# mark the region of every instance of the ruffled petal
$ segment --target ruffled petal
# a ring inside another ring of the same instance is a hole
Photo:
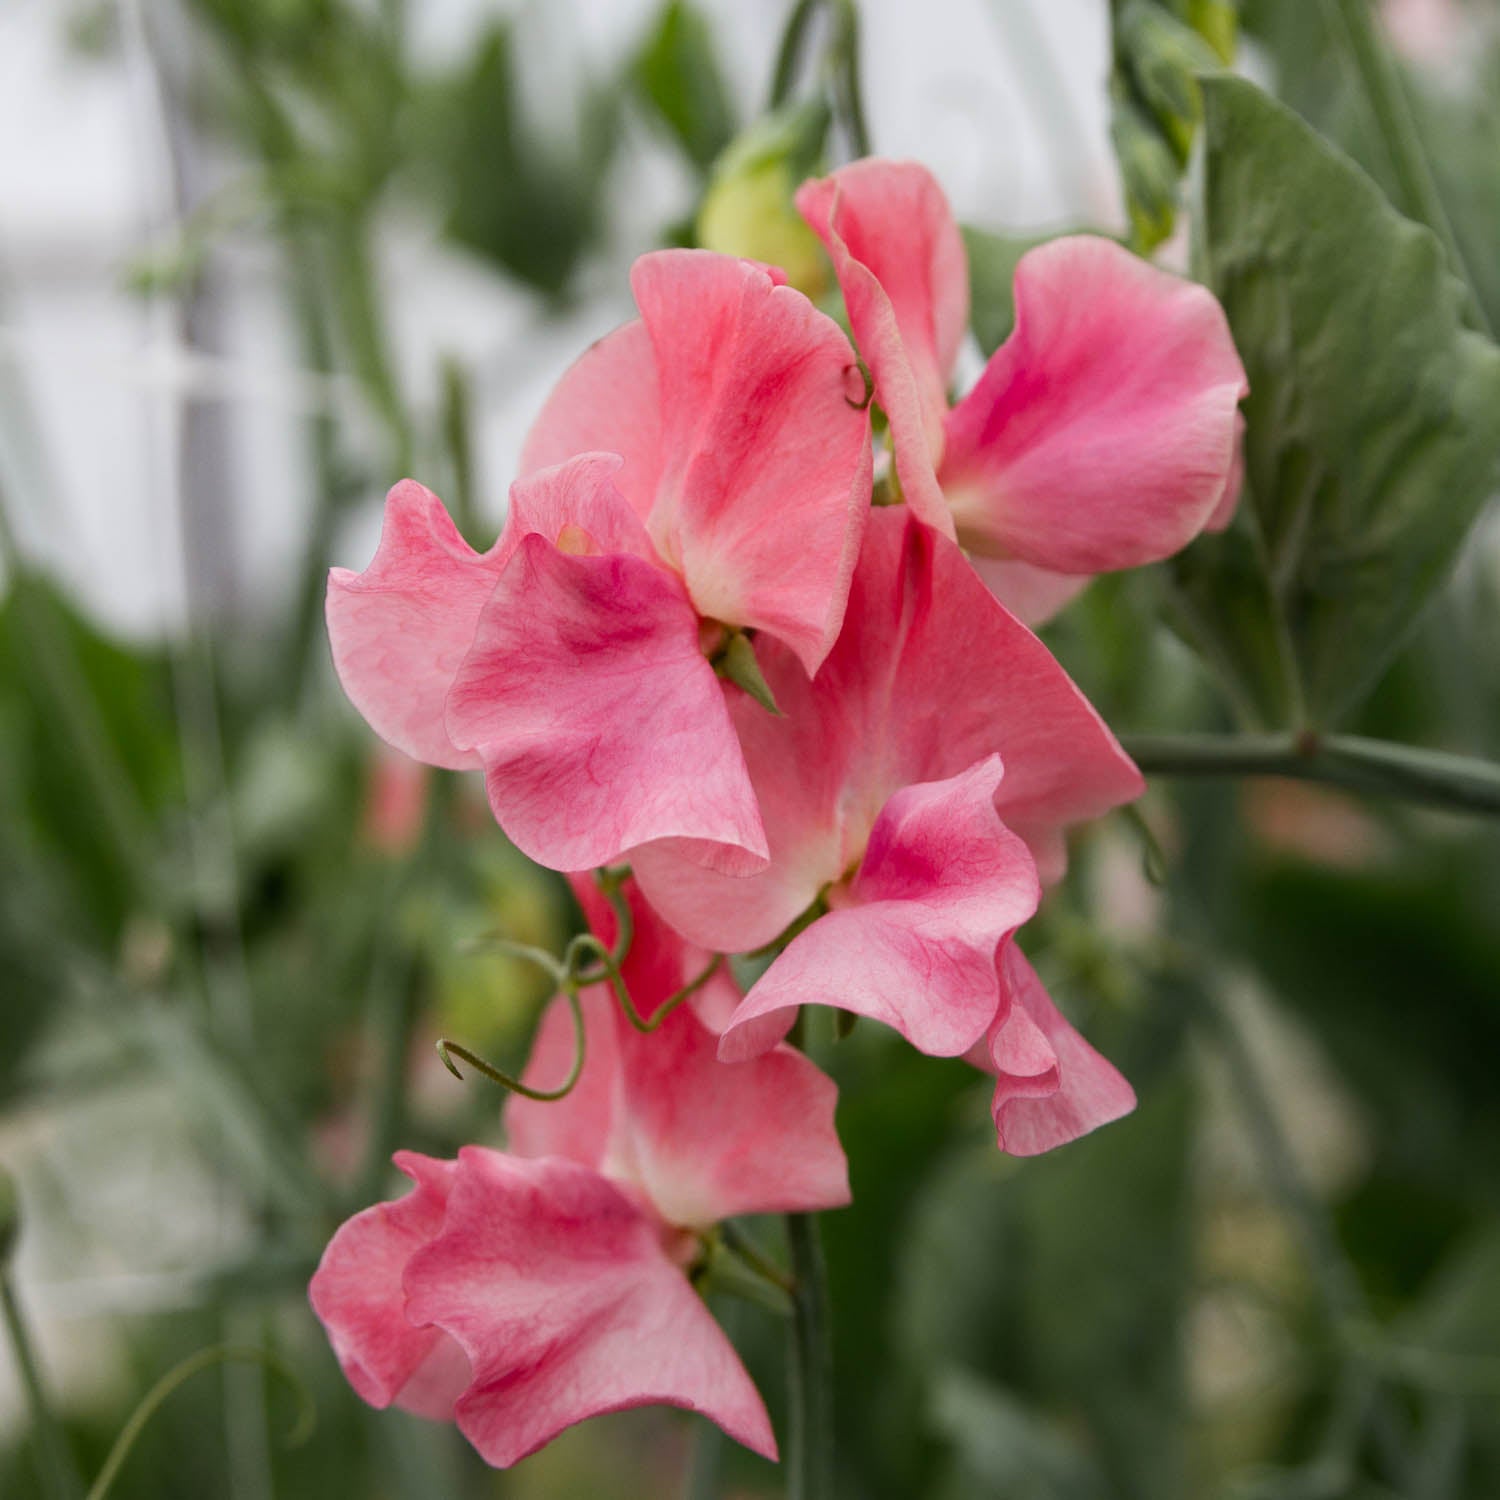
[[[661,408],[656,365],[651,336],[638,318],[597,341],[567,370],[546,401],[523,445],[519,473],[524,476],[585,453],[608,452],[620,455],[622,463],[615,482],[637,516],[644,521],[654,500],[661,466]]]
[[[635,263],[632,285],[654,348],[663,417],[662,464],[647,527],[662,557],[680,571],[700,616],[764,631],[788,644],[810,674],[816,671],[837,635],[869,503],[872,460],[867,413],[858,406],[859,381],[853,351],[839,328],[796,290],[779,285],[756,264],[702,250],[648,253]]]
[[[599,985],[580,996],[586,1026],[587,1054],[580,1080],[565,1098],[547,1103],[513,1096],[504,1115],[513,1149],[523,1156],[564,1156],[638,1189],[666,1224],[700,1229],[739,1214],[818,1210],[848,1203],[847,1165],[834,1128],[835,1085],[802,1054],[766,1039],[770,1051],[744,1067],[728,1068],[717,1057],[718,1033],[692,1004],[679,1004],[652,1033],[640,1034],[625,1020],[610,989]],[[638,1012],[649,1017],[700,973],[708,956],[690,947],[655,914],[629,881],[625,888],[636,928],[621,973]],[[543,1019],[523,1080],[533,1088],[555,1088],[563,1082],[575,1056],[572,1020],[565,1000],[557,998]],[[613,941],[613,911],[588,892],[585,910],[602,941]],[[715,1007],[739,1000],[738,992],[727,978]]]
[[[461,1349],[441,1329],[415,1326],[406,1316],[402,1277],[409,1258],[441,1231],[456,1164],[402,1151],[394,1161],[417,1187],[397,1202],[377,1204],[344,1222],[327,1246],[309,1286],[310,1301],[352,1386],[365,1401],[380,1409],[393,1404],[433,1419],[451,1418],[455,1401],[471,1381],[470,1369]]]
[[[477,766],[477,756],[452,744],[445,730],[444,702],[457,670],[473,640],[480,612],[499,578],[504,561],[499,545],[486,554],[475,553],[461,538],[439,499],[416,481],[404,480],[389,491],[380,543],[371,565],[361,575],[340,567],[330,570],[326,615],[334,665],[347,696],[381,738],[420,761],[454,770]]]
[[[743,1024],[770,1013],[812,1002],[847,1010],[891,1025],[921,1051],[940,1056],[961,1055],[985,1033],[1000,1003],[995,961],[999,943],[1035,912],[1041,893],[1034,865],[1022,841],[1003,826],[993,807],[1001,773],[1000,757],[992,756],[947,781],[905,787],[891,798],[878,818],[857,875],[837,907],[795,938],[751,990],[721,1040],[720,1057],[735,1062],[748,1054]]]
[[[1057,1009],[1032,967],[1014,942],[1008,942],[1000,958],[1003,999],[999,1014],[986,1039],[987,1067],[998,1078],[991,1108],[1001,1149],[1019,1156],[1036,1155],[1071,1141],[1134,1110],[1135,1092],[1119,1072],[1084,1040]]]
[[[481,615],[472,647],[457,673],[446,707],[449,737],[482,759],[491,805],[502,827],[527,856],[555,869],[574,870],[612,863],[637,846],[659,839],[681,839],[690,858],[720,861],[730,868],[759,868],[766,854],[765,836],[721,687],[699,646],[697,619],[675,578],[632,555],[582,556],[562,552],[538,535],[523,536]]]
[[[1248,388],[1223,310],[1207,289],[1165,273],[1104,238],[1074,235],[1039,246],[1020,259],[1015,278],[1016,325],[971,392],[949,415],[940,478],[963,545],[974,553],[1013,558],[1062,573],[1095,574],[1150,562],[1177,552],[1207,524],[1223,496],[1234,459],[1237,404]]]
[[[537,470],[512,484],[506,526],[496,550],[502,569],[524,536],[539,535],[563,551],[575,555],[626,554],[653,563],[656,556],[641,521],[623,498],[618,487],[625,460],[615,452],[584,452],[558,465]]]
[[[799,211],[827,248],[842,290],[855,341],[873,376],[876,396],[889,421],[897,471],[906,502],[921,519],[951,536],[954,529],[935,476],[943,451],[943,425],[947,410],[947,384],[968,320],[967,260],[962,240],[942,190],[927,169],[915,163],[870,159],[856,162],[825,178],[804,183],[795,197]]]
[[[502,1468],[514,1464],[578,1421],[598,1414],[652,1404],[667,1404],[699,1411],[752,1450],[774,1459],[777,1447],[763,1403],[726,1337],[662,1245],[657,1226],[611,1183],[586,1167],[556,1159],[524,1160],[471,1146],[461,1151],[442,1232],[408,1262],[405,1278],[408,1317],[442,1329],[465,1350],[474,1381],[456,1403],[457,1424],[487,1461]]]

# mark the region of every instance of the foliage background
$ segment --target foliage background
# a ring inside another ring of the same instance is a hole
[[[392,1188],[388,1150],[497,1139],[495,1095],[442,1074],[430,1043],[445,1032],[515,1063],[544,996],[528,973],[482,948],[488,930],[556,944],[577,918],[560,886],[509,851],[468,783],[388,759],[339,699],[320,636],[323,569],[367,558],[385,484],[413,470],[447,497],[472,541],[493,533],[517,441],[542,391],[582,343],[626,315],[623,268],[642,248],[686,239],[722,151],[762,106],[779,16],[714,5],[447,8],[337,0],[22,4],[0,20],[0,54],[103,83],[134,152],[133,219],[70,305],[19,206],[69,206],[80,189],[32,136],[0,177],[12,202],[0,235],[0,535],[0,1160],[20,1184],[13,1281],[73,1467],[91,1478],[141,1395],[180,1358],[221,1341],[272,1351],[316,1399],[316,1429],[295,1448],[287,1383],[257,1364],[215,1366],[178,1389],[147,1428],[111,1490],[118,1497],[776,1495],[777,1473],[671,1412],[595,1421],[506,1476],[488,1473],[454,1432],[364,1408],[347,1388],[305,1304],[305,1279],[337,1219]],[[982,1081],[864,1029],[828,1048],[857,1202],[824,1224],[834,1290],[840,1487],[848,1497],[1488,1497],[1500,1491],[1500,940],[1496,825],[1300,783],[1251,780],[1155,783],[1143,809],[1155,846],[1122,816],[1087,834],[1030,947],[1060,1002],[1137,1086],[1137,1115],[1049,1158],[1017,1163],[994,1152]],[[1179,169],[1123,46],[1144,5],[1054,7],[1001,0],[939,16],[923,42],[895,2],[866,6],[866,92],[877,150],[931,161],[968,220],[1005,237],[975,251],[976,333],[990,344],[1007,318],[995,255],[1016,237],[1082,225],[1152,237]],[[1500,27],[1489,4],[1388,7],[1445,207],[1492,327],[1500,322]],[[1500,536],[1491,513],[1345,730],[1484,757],[1500,747]],[[1048,632],[1054,648],[1118,731],[1228,730],[1230,702],[1167,625],[1176,574],[1102,580]],[[1324,5],[1247,0],[1239,63],[1401,196]],[[41,1495],[40,1433],[16,1383],[0,1386],[0,1495]],[[760,1309],[721,1309],[779,1418],[782,1332]],[[1110,175],[1107,74],[1112,63],[1131,214]],[[987,89],[967,96],[954,58],[968,27]],[[1158,6],[1211,38],[1223,6]],[[1427,10],[1458,29],[1422,35],[1401,12]],[[113,318],[114,345],[78,339]]]

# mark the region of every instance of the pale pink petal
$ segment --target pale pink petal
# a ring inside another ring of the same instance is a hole
[[[949,415],[940,478],[963,545],[976,554],[1012,557],[1061,573],[1094,574],[1155,561],[1180,549],[1208,523],[1224,491],[1233,461],[1237,403],[1248,387],[1222,308],[1206,289],[1161,271],[1105,238],[1073,235],[1039,246],[1022,257],[1015,276],[1016,326],[971,393]]]
[[[396,1164],[417,1186],[401,1200],[372,1206],[342,1224],[326,1248],[309,1286],[309,1297],[349,1381],[362,1398],[379,1409],[394,1404],[435,1420],[452,1417],[454,1403],[470,1382],[469,1366],[461,1350],[439,1329],[414,1325],[406,1316],[402,1276],[410,1257],[441,1231],[456,1164],[406,1152],[396,1155]]]
[[[767,837],[771,862],[763,872],[742,876],[711,873],[670,845],[642,848],[631,858],[635,879],[648,900],[674,928],[703,950],[739,954],[774,940],[843,869],[837,808],[845,770],[840,751],[849,734],[836,734],[830,722],[844,699],[811,682],[789,650],[762,641],[757,653],[768,684],[783,714],[776,718],[746,698],[731,700],[730,710],[750,772]]]
[[[409,1262],[405,1278],[408,1316],[416,1323],[437,1325],[466,1351],[475,1378],[456,1406],[457,1424],[487,1461],[502,1468],[518,1462],[572,1424],[598,1414],[650,1404],[668,1404],[700,1411],[749,1448],[774,1459],[776,1446],[764,1405],[730,1344],[683,1274],[664,1252],[658,1228],[610,1182],[585,1167],[557,1159],[523,1160],[470,1146],[461,1151],[443,1231]]]
[[[699,1229],[740,1214],[810,1211],[843,1206],[850,1201],[846,1161],[834,1128],[835,1086],[804,1054],[778,1045],[751,1061],[731,1067],[718,1059],[719,1039],[688,1006],[681,1006],[650,1036],[622,1029],[628,1115],[637,1181],[666,1223]]]
[[[1108,1061],[1095,1051],[1058,1011],[1035,972],[1014,942],[1008,942],[1001,956],[1002,1006],[987,1038],[990,1070],[997,1078],[992,1110],[1001,1149],[1019,1156],[1037,1155],[1073,1140],[1129,1113],[1137,1102],[1131,1086]]]
[[[655,554],[644,527],[617,487],[624,460],[612,451],[581,454],[555,466],[538,470],[512,484],[506,526],[496,553],[503,568],[524,535],[539,535],[568,553],[581,555],[620,554],[655,562]]]
[[[1245,463],[1243,447],[1245,421],[1242,413],[1236,412],[1233,460],[1222,493],[1204,527],[1207,532],[1222,532],[1231,523],[1241,497],[1245,474]]]
[[[1052,572],[1014,559],[974,556],[969,560],[975,571],[993,595],[1016,617],[1033,629],[1044,625],[1084,589],[1091,580],[1088,576]]]
[[[777,284],[755,264],[706,251],[674,250],[641,256],[632,271],[632,284],[654,347],[663,417],[661,471],[647,527],[663,559],[680,571],[700,616],[763,631],[789,644],[809,673],[815,672],[837,636],[870,497],[872,451],[854,354],[842,332],[798,291]]]
[[[828,250],[841,287],[855,341],[874,379],[876,398],[889,421],[897,471],[906,502],[921,519],[951,536],[954,530],[935,475],[943,450],[943,424],[947,409],[947,384],[968,319],[967,262],[962,240],[942,190],[929,172],[918,164],[870,159],[851,164],[829,177],[804,183],[795,197],[798,209]]]
[[[454,746],[444,728],[444,701],[459,666],[472,643],[481,609],[497,582],[503,564],[497,548],[478,555],[462,540],[438,497],[413,480],[403,480],[389,492],[379,547],[370,566],[361,575],[340,567],[330,570],[326,617],[335,668],[349,699],[384,740],[420,761],[455,770],[478,765],[473,752]]]
[[[637,516],[644,521],[655,497],[661,465],[661,412],[656,363],[649,333],[641,320],[632,321],[596,342],[565,373],[549,397],[525,441],[519,471],[523,476],[560,464],[581,453],[608,452],[620,455],[623,463],[615,482]]]
[[[766,849],[760,818],[720,685],[699,647],[697,619],[674,578],[633,555],[581,556],[562,553],[539,535],[522,537],[479,621],[472,648],[460,667],[447,703],[449,738],[480,755],[496,819],[523,852],[554,869],[582,869],[614,862],[632,848],[656,839],[685,839],[693,858],[721,857],[731,868],[758,867]]]
[[[1000,1003],[995,961],[999,943],[1035,912],[1041,889],[1025,845],[1005,828],[994,811],[994,795],[1001,778],[1000,757],[992,756],[947,781],[905,787],[892,797],[878,818],[857,875],[837,907],[796,937],[751,990],[721,1040],[720,1057],[735,1062],[747,1055],[741,1022],[811,1002],[847,1010],[889,1024],[925,1053],[943,1056],[961,1055],[985,1033]]]
[[[639,1189],[666,1223],[703,1229],[722,1219],[745,1213],[802,1211],[840,1206],[848,1201],[847,1167],[834,1130],[835,1086],[808,1059],[782,1046],[744,1067],[729,1068],[717,1059],[718,1028],[709,1028],[695,1007],[683,1003],[652,1032],[642,1035],[626,1021],[611,990],[599,985],[580,996],[587,1032],[586,1060],[579,1081],[563,1100],[544,1102],[512,1097],[504,1115],[513,1149],[523,1156],[565,1156]],[[686,946],[627,881],[624,891],[632,912],[635,930],[621,973],[638,1013],[650,1017],[686,983],[700,975],[708,956]],[[576,1053],[571,1015],[564,999],[554,999],[538,1033],[523,1079],[531,1088],[554,1089],[566,1079]],[[614,913],[590,882],[574,879],[595,932],[604,941],[614,941]],[[726,1020],[740,996],[728,976],[711,1005]]]

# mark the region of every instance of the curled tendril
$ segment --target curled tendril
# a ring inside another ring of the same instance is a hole
[[[233,1361],[257,1363],[276,1374],[296,1392],[299,1406],[297,1421],[286,1439],[288,1447],[300,1446],[310,1436],[316,1424],[316,1406],[310,1391],[294,1368],[270,1351],[254,1346],[217,1345],[191,1354],[161,1377],[136,1407],[120,1432],[88,1494],[87,1500],[104,1500],[140,1434],[157,1410],[177,1388],[202,1370]]]
[[[463,1075],[454,1061],[455,1056],[486,1078],[510,1091],[537,1102],[552,1102],[565,1097],[575,1086],[582,1072],[586,1053],[585,1029],[576,985],[570,983],[562,988],[572,1015],[575,1040],[574,1060],[568,1075],[561,1085],[551,1090],[536,1089],[487,1061],[471,1050],[447,1038],[440,1039],[435,1047],[444,1065],[456,1078],[463,1079]]]
[[[845,396],[846,404],[856,411],[866,411],[871,407],[875,389],[872,374],[862,359],[845,368],[845,375],[851,370],[856,370],[864,382],[864,395],[862,400],[856,401]]]

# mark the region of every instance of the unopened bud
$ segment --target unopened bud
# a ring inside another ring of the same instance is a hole
[[[695,236],[702,247],[777,266],[784,270],[790,285],[816,299],[830,286],[829,269],[820,243],[798,213],[793,200],[796,189],[817,167],[830,120],[827,105],[819,98],[762,119],[732,142],[721,156],[699,210]]]

